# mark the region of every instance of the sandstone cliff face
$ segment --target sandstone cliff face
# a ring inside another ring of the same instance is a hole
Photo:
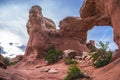
[[[55,47],[56,50],[60,50],[63,51],[67,49],[71,49],[76,50],[80,53],[77,55],[81,55],[83,51],[88,51],[88,50],[85,44],[86,42],[86,35],[87,37],[86,28],[87,27],[83,22],[84,22],[81,18],[77,18],[71,17],[66,18],[60,22],[60,30],[56,30],[56,27],[54,22],[50,19],[46,18],[43,16],[41,7],[37,6],[34,6],[30,9],[29,14],[29,20],[27,24],[27,30],[29,35],[29,39],[25,54],[24,59],[24,61],[29,62],[27,63],[32,62],[37,63],[35,62],[41,60],[39,59],[44,59],[46,52],[50,47]],[[83,26],[85,25],[85,27]]]

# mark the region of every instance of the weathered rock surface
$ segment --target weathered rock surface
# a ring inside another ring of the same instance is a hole
[[[96,77],[92,80],[108,80],[106,79],[113,80],[119,80],[120,78],[120,72],[119,74],[120,70],[119,68],[120,64],[120,58],[118,59],[104,67],[100,69],[99,69],[93,73],[93,77]]]
[[[22,72],[16,70],[8,69],[1,69],[0,67],[0,78],[4,80],[29,80],[29,78],[30,77],[26,76],[27,75]]]

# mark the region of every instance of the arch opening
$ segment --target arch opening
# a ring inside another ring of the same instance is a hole
[[[105,42],[109,42],[109,49],[113,51],[116,51],[114,50],[118,49],[118,47],[116,43],[115,44],[114,39],[113,35],[114,37],[113,32],[113,28],[110,26],[96,26],[94,27],[90,30],[89,30],[87,34],[88,34],[87,39],[87,44],[90,40],[94,40],[96,45],[98,42],[99,41]]]

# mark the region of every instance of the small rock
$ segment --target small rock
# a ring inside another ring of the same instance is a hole
[[[83,60],[87,57],[89,53],[87,52],[83,52],[82,57]]]
[[[32,68],[27,68],[29,69],[25,69],[28,70],[35,70]]]
[[[48,72],[52,74],[57,73],[59,72],[54,68],[51,68]]]
[[[40,65],[36,65],[35,68],[40,68],[42,66]]]
[[[80,56],[75,56],[75,59],[79,60],[83,58]]]
[[[75,56],[79,53],[75,50],[67,49],[69,50],[65,50],[64,52],[64,56],[65,58],[69,58],[70,59],[75,58]]]
[[[51,68],[48,68],[44,69],[44,72],[48,72],[50,69]]]
[[[45,61],[45,66],[49,65],[51,63],[49,61]]]

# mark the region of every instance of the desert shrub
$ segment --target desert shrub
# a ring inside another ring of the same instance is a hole
[[[112,52],[110,52],[106,53],[106,55],[104,57],[104,58],[99,59],[95,61],[93,65],[96,67],[102,67],[110,63],[112,58]]]
[[[8,57],[4,57],[3,60],[4,63],[8,66],[9,66],[9,62],[10,64],[9,59]]]
[[[18,62],[14,61],[16,62],[10,62],[9,65],[14,65]]]
[[[52,64],[58,61],[62,55],[62,52],[60,51],[58,51],[54,49],[50,49],[50,51],[49,49],[45,57],[45,60],[50,61],[48,62]]]
[[[98,45],[99,47],[98,51],[97,49],[95,53],[91,55],[91,56],[93,60],[93,66],[98,67],[102,67],[110,63],[112,58],[112,52],[111,51],[107,51],[109,43],[110,42],[106,42],[105,45],[101,40]]]
[[[78,64],[76,63],[78,62],[72,59],[66,59],[65,57],[64,62],[66,65],[74,64]]]
[[[89,78],[89,77],[84,75],[82,71],[80,70],[76,64],[73,65],[68,68],[68,72],[66,73],[68,73],[67,78],[66,76],[64,80],[76,80],[82,78]]]
[[[5,57],[4,56],[3,61],[7,66],[14,65],[18,62],[10,62],[9,59],[11,58],[7,57]]]

